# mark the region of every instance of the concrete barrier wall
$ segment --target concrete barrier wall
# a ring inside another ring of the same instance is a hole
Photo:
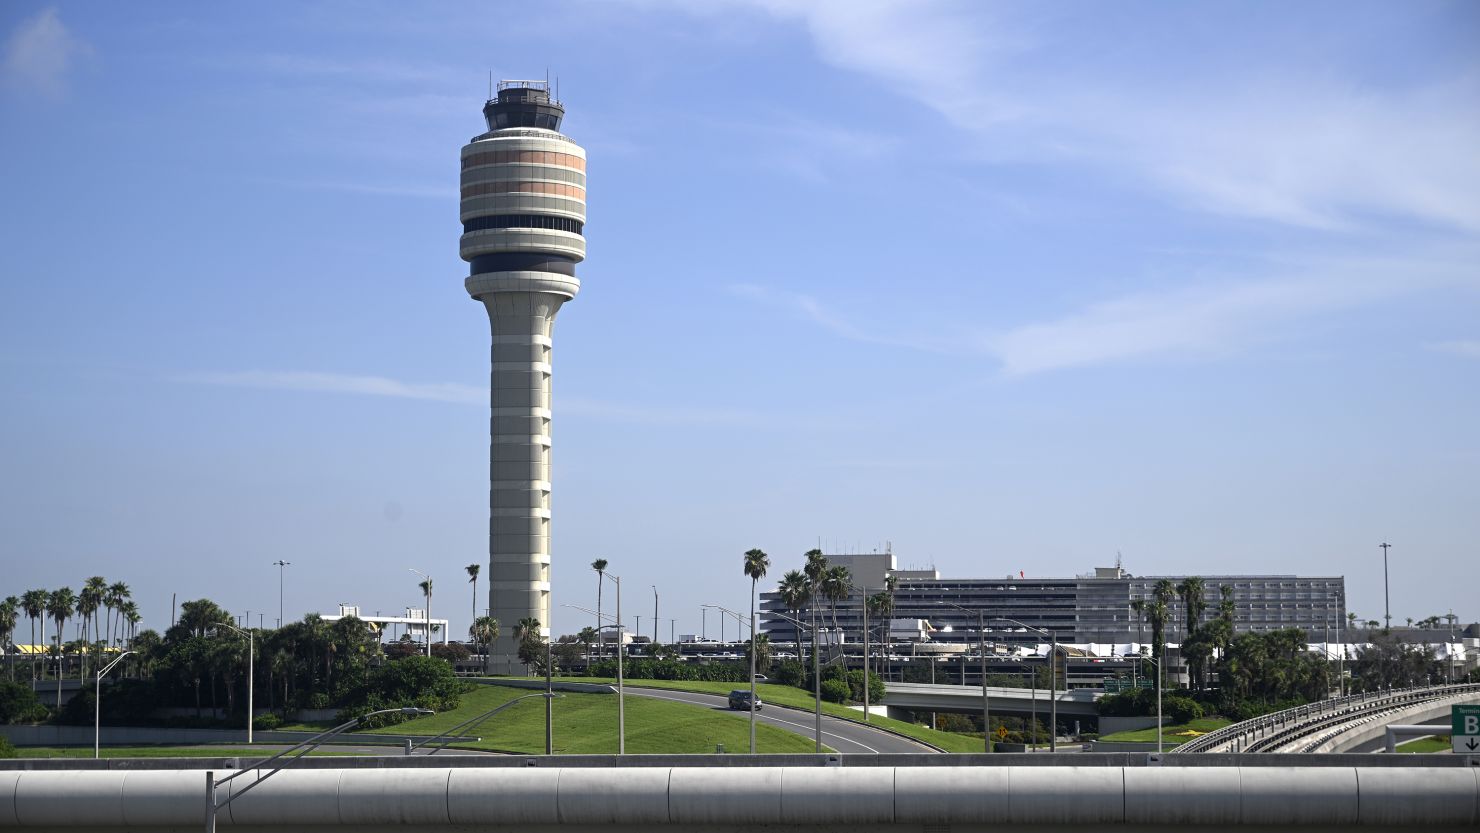
[[[1157,724],[1157,718],[1153,716],[1118,717],[1114,716],[1100,716],[1099,721],[1099,734],[1103,736],[1124,731],[1134,731],[1149,728],[1154,728]],[[1165,721],[1163,725],[1171,725],[1169,721]]]
[[[1365,825],[1435,829],[1469,827],[1480,821],[1480,768],[998,766],[994,767],[763,767],[733,768],[628,766],[619,768],[487,767],[304,770],[283,772],[242,794],[254,776],[244,776],[220,788],[220,796],[242,795],[221,811],[219,823],[244,829],[327,827],[378,829],[558,825],[575,829],[637,829],[730,830],[768,825],[853,831],[934,826],[986,829],[993,825],[1058,825],[1062,829],[1101,829],[1106,825],[1174,825],[1213,829],[1258,825],[1279,827]],[[200,771],[16,771],[0,771],[0,828],[41,829],[70,828],[153,830],[199,827],[204,814],[204,774]]]
[[[185,745],[223,743],[245,743],[246,730],[169,728],[155,727],[105,727],[100,730],[100,743],[107,746]],[[95,741],[93,727],[45,725],[0,725],[0,736],[8,739],[17,746],[91,747]],[[354,733],[337,735],[330,743],[362,746],[403,745],[406,738],[419,742],[431,736],[370,733]],[[296,744],[315,736],[316,732],[298,731],[258,731],[253,732],[254,742]],[[477,740],[474,736],[460,736],[456,739],[463,742]]]

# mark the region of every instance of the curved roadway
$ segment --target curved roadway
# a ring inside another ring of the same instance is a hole
[[[930,753],[940,751],[921,742],[855,722],[823,714],[823,744],[841,753],[852,754],[907,753]],[[757,714],[757,722],[810,738],[815,734],[815,714],[811,712],[762,702],[764,707]],[[727,697],[722,696],[663,689],[648,689],[627,685],[624,690],[630,695],[670,700],[729,712]],[[743,718],[743,711],[737,713]]]

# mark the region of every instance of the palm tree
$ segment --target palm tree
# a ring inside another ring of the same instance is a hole
[[[47,591],[38,589],[27,591],[21,596],[21,609],[31,621],[31,638],[30,642],[34,649],[36,643],[36,626],[46,612],[48,597]],[[34,654],[32,654],[31,664],[33,685],[37,678],[37,666]]]
[[[803,571],[807,578],[809,585],[808,601],[815,634],[818,616],[817,602],[823,599],[822,583],[829,564],[826,558],[820,549],[811,549],[804,554],[805,561]],[[814,639],[813,651],[818,650]]]
[[[876,623],[882,623],[882,631],[888,636],[888,620],[892,615],[894,608],[893,596],[887,592],[881,592],[869,597],[866,603],[870,614]],[[884,650],[876,653],[881,671],[880,675],[882,678],[882,672],[888,651]],[[886,579],[886,588],[890,580]]]
[[[752,579],[751,622],[752,637],[751,678],[753,683],[755,672],[754,651],[753,647],[756,639],[756,590],[758,581],[765,576],[770,564],[770,558],[764,551],[754,547],[744,553],[743,562],[743,574]]]
[[[123,606],[131,597],[131,590],[125,582],[115,582],[108,587],[105,599],[105,603],[109,610],[118,612],[118,630],[122,631],[123,615]],[[112,618],[110,614],[109,629],[109,636],[110,644],[116,644],[119,635],[113,632]]]
[[[0,650],[4,650],[9,642],[12,647],[8,650],[10,678],[14,683],[14,662],[13,635],[19,612],[20,600],[14,596],[8,596],[0,604]]]
[[[822,582],[823,595],[827,598],[830,606],[834,635],[839,640],[836,644],[841,645],[841,636],[837,616],[837,605],[849,597],[851,586],[851,575],[848,569],[842,565],[836,565],[828,568],[823,577]]]
[[[753,704],[755,694],[755,676],[757,672],[757,630],[756,607],[756,591],[758,580],[764,577],[770,564],[769,556],[760,548],[752,548],[743,554],[743,573],[752,579],[752,594],[750,612],[752,633],[749,648],[750,690]],[[752,709],[750,724],[750,749],[753,754],[755,750],[754,723],[754,713]]]
[[[802,608],[810,601],[810,584],[805,574],[797,570],[790,570],[785,573],[778,585],[778,592],[783,603],[794,617],[800,617]],[[793,621],[798,658],[805,668],[805,658],[803,654],[800,627],[797,621]]]
[[[469,581],[473,586],[473,603],[472,620],[475,621],[479,618],[477,612],[477,581],[481,568],[478,563],[466,565],[465,570],[470,577]]]
[[[470,636],[474,642],[482,646],[484,655],[484,674],[488,673],[490,655],[492,643],[498,639],[500,627],[499,621],[491,616],[482,616],[475,619],[470,629]]]
[[[430,657],[432,638],[432,634],[430,624],[430,618],[433,584],[433,580],[429,577],[418,583],[418,587],[420,588],[424,595],[426,607],[427,632],[425,638],[426,655]]]
[[[94,576],[87,579],[77,598],[76,611],[80,619],[84,644],[91,646],[97,642],[96,615],[102,604],[107,588],[107,581],[101,576]],[[85,677],[89,658],[92,652],[90,647],[85,650],[81,658],[81,675]],[[93,626],[91,638],[88,633],[90,622]]]
[[[577,639],[582,643],[585,648],[587,666],[590,666],[591,660],[592,644],[599,640],[599,632],[590,626],[586,626],[581,629],[577,635]]]
[[[540,623],[538,619],[531,617],[525,617],[519,621],[515,628],[514,634],[516,641],[522,642],[539,633]]]
[[[591,564],[591,568],[598,573],[598,585],[597,628],[598,634],[603,633],[602,608],[602,594],[604,582],[604,574],[609,562],[603,558],[597,558]],[[604,654],[604,638],[600,643],[598,655]],[[617,635],[619,646],[621,643],[621,635],[619,626]]]
[[[1196,632],[1200,624],[1202,615],[1206,608],[1206,603],[1204,598],[1205,590],[1205,583],[1202,578],[1194,576],[1188,578],[1177,584],[1175,589],[1182,601],[1184,610],[1186,625],[1185,635],[1189,637]]]
[[[56,679],[56,708],[61,709],[61,682],[64,666],[64,647],[63,630],[66,622],[73,614],[77,599],[70,588],[64,587],[49,594],[46,609],[47,613],[52,619],[55,625],[58,656],[58,667]]]

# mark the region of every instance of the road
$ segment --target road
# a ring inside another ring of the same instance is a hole
[[[841,753],[856,754],[901,753],[927,753],[938,751],[915,740],[846,720],[823,714],[823,744]],[[815,713],[763,703],[763,709],[756,714],[758,722],[811,738],[815,731]],[[628,685],[625,690],[630,695],[670,700],[729,712],[727,698],[723,696],[662,689],[646,689]]]

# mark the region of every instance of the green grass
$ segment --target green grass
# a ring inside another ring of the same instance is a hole
[[[279,750],[255,750],[247,746],[229,747],[179,747],[148,746],[144,747],[102,747],[99,755],[103,758],[161,758],[184,757],[251,757],[257,755],[265,757]],[[16,757],[26,759],[49,758],[93,758],[93,749],[86,747],[19,747]],[[312,753],[316,756],[344,756],[358,753],[319,750]]]
[[[1422,738],[1400,744],[1396,748],[1396,752],[1403,753],[1450,753],[1453,749],[1451,736],[1447,735],[1432,737]]]
[[[1191,737],[1178,737],[1177,733],[1190,730],[1206,733],[1230,725],[1233,721],[1222,717],[1207,717],[1196,719],[1186,724],[1164,725],[1162,729],[1164,743],[1179,745],[1192,739]],[[1155,743],[1157,739],[1157,728],[1153,726],[1145,729],[1119,732],[1102,736],[1098,740],[1109,742],[1146,742]]]
[[[628,695],[625,702],[626,751],[633,754],[688,753],[713,753],[720,743],[730,752],[748,751],[748,721],[741,715],[687,704]],[[607,754],[617,752],[617,701],[615,695],[566,692],[554,702],[554,746],[556,754]],[[529,698],[506,709],[480,725],[458,733],[482,737],[480,742],[457,745],[462,748],[525,754],[544,753],[544,704],[540,698]],[[508,687],[481,685],[463,697],[460,706],[454,710],[371,730],[375,733],[437,735],[466,720],[532,692]],[[812,753],[813,739],[758,723],[756,730],[758,751],[770,753]]]
[[[971,753],[983,751],[982,739],[937,730],[878,715],[870,715],[869,725],[891,730],[950,752]],[[812,693],[790,686],[760,682],[756,688],[762,703],[770,703],[810,711],[814,710],[814,697]],[[644,680],[628,679],[629,686],[725,695],[730,691],[746,687],[745,683],[696,681]],[[825,714],[862,723],[862,712],[836,704],[824,702],[821,707]],[[563,681],[602,684],[613,684],[615,678],[598,678],[574,677]],[[633,698],[629,698],[629,715]]]

